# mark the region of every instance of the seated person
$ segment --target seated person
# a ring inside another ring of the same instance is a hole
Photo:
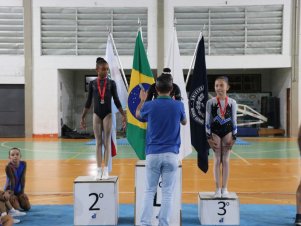
[[[6,167],[5,172],[6,170],[7,181],[6,179],[5,191],[11,191],[10,202],[14,208],[14,209],[28,211],[31,207],[28,197],[24,192],[25,186],[26,167],[26,163],[25,161],[21,161],[21,154],[20,149],[16,148],[13,148],[9,150],[9,162]]]

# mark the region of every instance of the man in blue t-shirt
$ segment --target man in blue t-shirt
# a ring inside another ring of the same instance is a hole
[[[136,117],[147,121],[146,144],[146,187],[140,225],[143,226],[151,226],[151,222],[154,196],[156,192],[160,176],[162,177],[162,201],[159,216],[159,226],[168,226],[172,205],[172,197],[174,192],[174,188],[179,161],[178,160],[178,156],[180,144],[180,124],[185,125],[187,122],[183,103],[180,101],[174,100],[170,97],[170,93],[172,90],[172,81],[171,76],[163,73],[156,81],[156,89],[159,95],[157,99],[145,102],[147,96],[146,92],[142,90],[140,93],[140,97],[141,101],[136,110]]]

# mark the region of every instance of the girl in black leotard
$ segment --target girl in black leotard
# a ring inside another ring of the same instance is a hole
[[[158,93],[155,86],[156,86],[156,83],[153,83],[149,88],[147,92],[147,96],[146,101],[149,101],[157,98],[158,97]],[[170,94],[171,97],[176,100],[182,100],[181,93],[180,89],[177,84],[173,83],[173,88]],[[170,68],[164,68],[162,72],[170,76],[172,80],[171,72]]]
[[[82,128],[86,128],[85,118],[91,106],[93,100],[94,109],[93,120],[93,129],[96,141],[96,147],[97,165],[98,169],[97,172],[96,179],[108,179],[109,176],[108,167],[109,154],[111,154],[111,139],[112,123],[111,102],[112,96],[115,104],[122,116],[123,123],[123,127],[125,127],[126,119],[117,93],[116,84],[113,80],[107,78],[109,67],[108,63],[104,59],[99,57],[96,61],[96,71],[98,75],[98,78],[90,82],[89,86],[88,97],[82,115],[80,124]],[[104,144],[104,166],[102,169],[102,144]]]
[[[216,191],[214,195],[215,198],[227,198],[229,195],[227,188],[229,173],[229,165],[230,151],[235,141],[237,133],[237,105],[235,100],[228,97],[227,92],[229,88],[228,79],[227,77],[222,76],[215,79],[215,87],[216,97],[213,98],[207,101],[206,108],[206,131],[209,145],[213,149],[214,153],[214,177],[216,185]],[[220,183],[220,177],[222,177],[222,186]]]

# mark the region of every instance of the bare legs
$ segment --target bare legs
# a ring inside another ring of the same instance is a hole
[[[106,116],[103,121],[104,129],[104,137],[103,135],[104,141],[104,149],[105,147],[104,158],[105,166],[108,167],[109,155],[111,155],[111,141],[112,123],[112,114],[110,114]]]
[[[94,112],[93,117],[93,128],[96,141],[96,153],[98,172],[97,179],[107,179],[108,175],[108,168],[109,154],[111,154],[111,141],[112,121],[112,114],[108,114],[102,121]],[[103,155],[102,150],[102,145],[104,145],[104,167],[103,172],[101,172]]]
[[[214,150],[214,165],[213,169],[214,177],[216,188],[216,189],[220,189],[220,169],[222,153],[221,146],[221,138],[215,134],[212,134],[212,138],[213,140],[216,144],[216,148],[212,150]]]
[[[215,144],[214,153],[214,168],[213,166],[214,174],[214,178],[216,186],[216,190],[215,197],[220,198],[218,197],[224,196],[225,198],[228,194],[227,188],[229,175],[229,166],[230,152],[232,145],[232,133],[229,133],[222,138],[221,138],[215,134],[212,134],[212,138]],[[222,178],[222,183],[220,182],[220,178]]]

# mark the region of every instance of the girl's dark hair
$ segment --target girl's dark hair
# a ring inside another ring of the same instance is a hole
[[[9,156],[12,150],[18,150],[21,155],[21,152],[19,148],[15,147],[11,148],[9,151]]]
[[[227,76],[218,76],[215,80],[215,81],[218,80],[224,80],[229,86],[229,80]]]
[[[162,75],[158,77],[156,81],[156,88],[159,92],[164,93],[170,92],[173,88],[173,80],[171,74],[171,70],[169,68],[165,68],[164,67]]]
[[[100,66],[102,64],[107,64],[107,62],[104,58],[100,57],[99,56],[96,60],[96,64]]]
[[[169,76],[172,81],[173,79],[171,73],[171,69],[169,68],[164,68],[162,73],[161,76],[163,75],[167,77]]]
[[[169,68],[164,68],[163,71],[162,75],[163,74],[170,74],[171,76],[171,69]]]

